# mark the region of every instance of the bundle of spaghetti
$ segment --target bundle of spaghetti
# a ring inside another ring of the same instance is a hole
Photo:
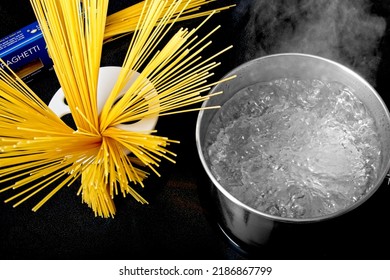
[[[51,187],[54,183],[59,182],[57,186],[47,194],[32,210],[37,210],[58,191],[63,187],[71,184],[82,176],[82,187],[79,191],[83,190],[83,201],[92,207],[97,215],[106,217],[116,212],[112,198],[114,190],[115,180],[122,183],[121,191],[123,195],[129,194],[142,203],[146,202],[135,190],[128,185],[128,181],[141,182],[146,178],[148,173],[132,165],[143,165],[137,156],[143,160],[148,161],[142,153],[148,154],[150,149],[157,153],[166,153],[165,149],[157,146],[167,144],[167,138],[128,132],[124,136],[119,129],[112,128],[105,131],[106,135],[112,134],[114,140],[97,134],[82,130],[75,131],[68,126],[43,103],[16,75],[12,76],[0,68],[0,94],[1,98],[0,107],[0,183],[15,181],[15,183],[0,190],[2,192],[12,189],[19,190],[24,189],[6,200],[6,202],[17,200],[14,206],[18,205],[35,195]],[[123,153],[122,138],[132,143],[125,146],[137,157],[130,157]],[[104,158],[104,164],[98,161]],[[115,188],[115,194],[119,193]],[[114,181],[109,184],[108,180]]]
[[[36,1],[32,0],[31,3],[37,15],[40,15],[38,19],[41,25],[42,31],[50,53],[54,63],[54,68],[59,79],[62,88],[66,95],[67,102],[73,114],[74,120],[78,128],[97,132],[97,124],[98,118],[96,96],[99,68],[101,56],[105,22],[108,6],[108,0],[96,1],[87,0],[83,1]]]
[[[105,33],[104,38],[105,42],[109,41],[121,36],[134,32],[144,7],[146,1],[142,1],[127,8],[123,9],[108,16],[107,19]],[[189,3],[181,2],[176,13],[181,13],[181,14],[177,21],[183,21],[201,17],[205,17],[213,13],[219,12],[230,8],[235,5],[230,5],[217,8],[210,10],[201,11],[201,8],[217,0],[193,0]],[[164,11],[173,3],[177,0],[169,0]]]
[[[100,113],[97,107],[97,87],[108,2],[103,0],[31,0],[32,6],[39,22],[54,64],[54,68],[77,128],[71,129],[15,75],[0,69],[0,153],[0,183],[17,181],[1,190],[18,189],[18,193],[6,201],[20,199],[13,205],[17,205],[40,192],[46,190],[46,195],[32,210],[37,210],[62,188],[71,185],[80,178],[79,194],[87,205],[92,208],[96,216],[113,217],[116,211],[114,201],[116,195],[131,196],[141,203],[148,203],[129,184],[144,186],[143,182],[149,175],[145,168],[160,176],[157,170],[163,158],[174,163],[175,154],[168,150],[169,144],[179,142],[155,134],[157,130],[131,131],[123,128],[122,124],[151,117],[197,110],[191,106],[209,99],[211,95],[201,95],[216,84],[235,77],[231,77],[212,83],[206,81],[213,74],[209,72],[220,63],[210,62],[217,56],[226,51],[229,47],[204,60],[200,57],[200,53],[212,43],[204,41],[220,27],[217,27],[200,40],[195,33],[213,13],[194,30],[180,29],[159,49],[172,27],[189,5],[190,0],[176,1],[146,0],[141,12],[118,78]],[[130,80],[135,81],[125,90]]]
[[[18,189],[31,182],[36,183],[6,201],[10,201],[23,195],[27,195],[15,205],[19,204],[28,198],[44,189],[56,180],[71,173],[63,182],[65,184],[77,178],[80,174],[82,167],[79,161],[83,158],[91,158],[99,148],[99,139],[91,135],[77,134],[57,116],[15,75],[9,74],[4,70],[0,68],[0,94],[1,98],[0,107],[0,152],[1,178],[0,183],[16,180],[16,183],[1,190]],[[83,148],[75,150],[76,145]]]
[[[137,30],[130,44],[127,55],[124,61],[121,73],[115,86],[100,115],[100,129],[103,130],[110,126],[114,126],[124,122],[133,122],[142,118],[154,116],[157,112],[160,116],[175,113],[194,110],[199,108],[177,111],[178,108],[202,102],[213,96],[209,95],[201,95],[201,93],[209,91],[214,84],[224,82],[220,81],[208,85],[206,80],[214,74],[208,72],[220,64],[210,61],[233,46],[230,46],[216,54],[204,60],[198,55],[212,42],[203,42],[221,27],[218,26],[199,41],[194,35],[198,30],[213,14],[209,15],[198,27],[190,31],[186,29],[180,29],[162,49],[152,55],[153,51],[157,48],[159,41],[164,36],[164,27],[169,30],[169,23],[173,15],[169,15],[170,10],[164,13],[169,16],[158,21],[158,9],[153,7],[154,14],[139,17],[141,25]],[[115,102],[118,96],[131,77],[134,71],[140,71],[141,74],[118,102]],[[150,97],[151,90],[156,90],[158,95]],[[159,2],[151,1],[157,6]],[[180,1],[176,1],[176,5],[179,5]],[[158,102],[159,106],[152,106]],[[170,8],[175,7],[174,12],[176,7],[172,4]],[[144,34],[151,34],[145,37]],[[164,7],[159,7],[162,11]],[[154,24],[157,28],[153,29]]]

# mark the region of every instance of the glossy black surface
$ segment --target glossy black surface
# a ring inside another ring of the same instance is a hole
[[[63,189],[36,213],[29,211],[39,198],[33,198],[15,209],[9,204],[0,203],[0,259],[245,259],[249,258],[262,259],[390,259],[390,230],[388,224],[390,220],[390,189],[386,181],[367,202],[357,209],[337,219],[323,223],[294,226],[289,224],[276,228],[269,243],[260,249],[237,248],[225,237],[215,221],[209,197],[207,193],[209,183],[199,161],[195,144],[195,128],[197,112],[179,115],[160,118],[157,126],[158,134],[182,142],[171,146],[171,150],[178,154],[176,165],[164,160],[159,169],[162,178],[153,175],[145,182],[146,188],[139,192],[149,201],[149,205],[141,205],[131,199],[116,198],[117,214],[114,219],[95,218],[91,210],[76,196],[77,186]],[[215,72],[215,78],[219,78],[249,58],[245,51],[253,47],[245,36],[244,26],[248,19],[249,0],[236,1],[218,1],[213,6],[237,2],[238,7],[214,16],[200,32],[204,33],[219,24],[223,26],[213,38],[213,45],[205,52],[212,55],[232,43],[236,48],[217,59],[223,63]],[[34,16],[28,0],[1,1],[0,8],[0,38],[34,21]],[[384,100],[388,101],[390,78],[390,45],[389,28],[387,25],[384,35],[380,40],[378,47],[382,55],[380,62],[373,76],[368,77]],[[126,37],[104,45],[102,65],[121,65],[130,37]],[[54,73],[49,72],[29,84],[44,101],[48,102],[59,86]],[[370,9],[388,22],[390,18],[390,1],[375,1]],[[110,13],[128,6],[137,1],[111,0]],[[178,25],[191,27],[196,26],[201,20],[195,20]],[[6,200],[8,193],[0,193],[0,201]],[[272,46],[268,46],[268,54],[273,52]],[[272,1],[283,3],[288,1]]]

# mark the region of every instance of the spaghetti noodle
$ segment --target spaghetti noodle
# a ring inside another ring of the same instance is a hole
[[[107,16],[106,26],[104,38],[105,42],[113,40],[118,37],[131,33],[133,33],[136,29],[139,18],[143,10],[145,3],[146,2],[142,1],[129,7]],[[201,7],[216,1],[217,0],[194,0],[190,2],[187,1],[180,3],[176,13],[181,13],[177,21],[181,21],[188,20],[200,17],[205,17],[213,13],[218,12],[229,9],[235,5],[225,6],[211,10],[201,11]],[[166,11],[169,6],[177,0],[168,0],[167,4],[164,11]],[[150,5],[147,2],[146,5]]]
[[[97,95],[98,77],[107,16],[108,0],[31,0],[32,6],[39,22],[54,64],[54,68],[77,128],[73,130],[68,126],[19,78],[9,70],[0,70],[0,183],[17,182],[1,189],[0,192],[12,189],[20,191],[5,201],[17,201],[14,206],[45,190],[47,194],[32,210],[36,211],[61,188],[70,185],[80,178],[81,182],[78,193],[82,199],[94,212],[96,216],[113,217],[116,211],[114,201],[115,195],[131,196],[141,203],[148,203],[129,184],[144,186],[143,181],[149,174],[145,168],[159,175],[157,171],[161,158],[174,162],[175,154],[168,150],[169,144],[179,142],[155,135],[156,131],[129,131],[121,128],[121,124],[153,116],[179,113],[198,109],[181,109],[208,99],[210,95],[201,95],[217,83],[208,83],[207,79],[213,75],[209,72],[219,64],[211,61],[230,47],[203,61],[199,55],[210,43],[203,43],[218,27],[200,40],[194,35],[203,24],[193,30],[179,29],[159,51],[162,39],[167,37],[172,25],[178,20],[191,1],[145,0],[122,68],[114,87],[100,113],[97,107]],[[129,88],[124,88],[137,71],[139,74]]]

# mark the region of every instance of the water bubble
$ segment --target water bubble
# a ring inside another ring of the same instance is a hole
[[[213,121],[208,132],[208,153],[213,174],[222,185],[237,198],[251,207],[273,215],[298,218],[313,217],[332,213],[348,206],[361,198],[374,183],[380,160],[380,144],[373,119],[369,114],[364,105],[353,95],[352,90],[339,83],[326,83],[320,80],[296,80],[287,78],[250,86],[240,91],[221,108],[219,114]]]

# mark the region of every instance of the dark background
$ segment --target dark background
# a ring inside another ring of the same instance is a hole
[[[174,116],[160,118],[157,125],[158,135],[163,135],[182,142],[171,146],[171,150],[178,154],[175,165],[164,161],[159,169],[161,179],[152,174],[145,183],[145,189],[139,192],[149,201],[149,205],[142,205],[129,198],[116,197],[117,214],[114,219],[95,218],[91,210],[76,196],[77,186],[64,188],[35,213],[29,210],[38,202],[38,198],[33,198],[16,208],[9,204],[0,203],[0,259],[390,259],[389,199],[390,189],[386,181],[369,200],[357,209],[339,218],[324,223],[295,226],[287,225],[276,230],[267,245],[245,252],[233,245],[218,228],[207,192],[208,182],[199,160],[195,144],[195,128],[197,113],[188,113]],[[215,53],[233,43],[234,49],[218,58],[223,64],[215,71],[215,80],[248,59],[245,54],[246,44],[245,29],[248,13],[245,9],[250,0],[234,1],[218,1],[209,7],[237,3],[238,7],[215,15],[199,33],[206,32],[221,23],[222,27],[213,38],[213,45],[206,51],[206,55]],[[1,1],[0,8],[0,38],[36,20],[28,0]],[[390,52],[389,29],[388,25],[379,43],[380,59],[374,77],[368,77],[384,100],[388,101]],[[104,45],[102,65],[121,65],[128,45],[129,36]],[[49,71],[29,84],[46,103],[59,87],[55,74]],[[373,1],[370,7],[372,12],[384,18],[389,26],[390,14],[390,4],[386,1]],[[111,0],[109,13],[117,11],[137,2],[129,0]],[[195,27],[201,20],[190,20],[177,26]],[[0,193],[0,201],[8,198],[9,193]]]

